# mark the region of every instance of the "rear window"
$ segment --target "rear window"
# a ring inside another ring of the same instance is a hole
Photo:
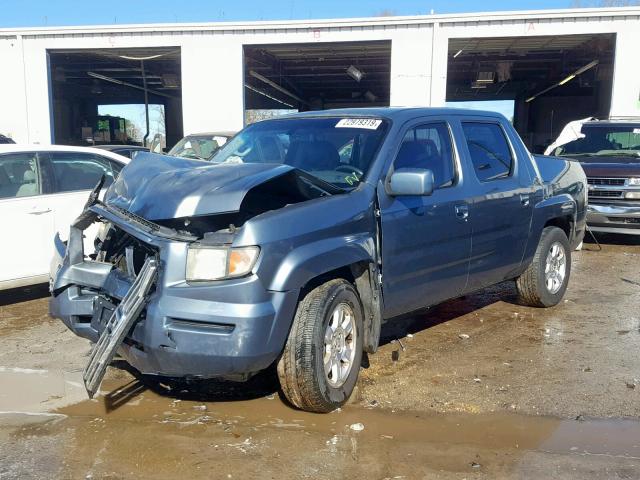
[[[509,177],[513,169],[513,160],[512,153],[503,128],[498,123],[472,122],[461,122],[469,152],[476,176],[481,182],[485,182]]]
[[[38,166],[35,153],[15,153],[0,156],[0,199],[9,198],[26,197],[40,194],[40,186]]]
[[[80,152],[51,152],[50,156],[53,169],[57,184],[56,192],[66,192],[88,190],[93,189],[104,174],[105,177],[105,187],[111,184],[119,171],[119,166],[116,166],[106,159],[97,155]]]

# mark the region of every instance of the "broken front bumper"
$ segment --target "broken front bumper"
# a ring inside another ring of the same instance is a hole
[[[68,246],[56,240],[56,255],[52,267],[50,314],[60,319],[77,335],[96,342],[114,308],[130,289],[134,279],[111,264],[87,260],[82,251],[81,232],[100,217],[158,251],[159,269],[155,287],[149,298],[145,311],[126,337],[118,352],[141,373],[177,377],[218,377],[242,379],[269,366],[280,354],[287,338],[298,298],[298,291],[279,292],[267,291],[256,275],[230,280],[192,284],[186,282],[185,273],[188,242],[165,238],[101,205],[94,205],[85,213],[86,217],[72,229]]]
[[[640,235],[640,205],[598,204],[588,204],[587,223],[591,230],[596,232],[630,234]]]

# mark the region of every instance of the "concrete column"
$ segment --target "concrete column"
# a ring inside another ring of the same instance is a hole
[[[436,107],[441,107],[445,106],[446,100],[447,78],[448,60],[448,37],[439,25],[435,24],[433,29],[432,42],[431,79],[431,106]]]
[[[618,32],[616,38],[616,44],[614,74],[610,115],[615,116],[640,116],[640,77],[638,74],[638,45],[640,45],[640,30],[630,28]]]
[[[181,49],[182,89],[182,99],[184,134],[221,130],[240,130],[244,123],[243,86],[243,54],[241,42],[231,36],[212,35],[208,37],[199,36],[191,41],[185,42]]]
[[[431,26],[411,26],[405,29],[399,29],[392,38],[390,93],[390,106],[429,106],[431,102],[431,83],[432,31]]]
[[[50,104],[50,92],[48,60],[47,50],[43,41],[33,41],[25,39],[22,44],[24,63],[24,83],[28,130],[27,142],[37,144],[49,144],[53,142],[53,134]]]
[[[0,133],[11,137],[17,142],[24,143],[29,141],[29,130],[27,118],[27,103],[24,76],[22,45],[22,39],[16,36],[15,38],[0,39],[0,55],[3,65],[3,72],[0,76],[0,105],[2,105],[2,115],[0,115]]]

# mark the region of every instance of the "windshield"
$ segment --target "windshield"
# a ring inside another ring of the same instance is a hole
[[[577,157],[585,161],[589,161],[588,157],[621,156],[640,157],[640,124],[636,125],[625,125],[606,124],[602,125],[583,125],[581,131],[582,138],[572,141],[555,149],[554,155]]]
[[[222,146],[227,142],[228,137],[220,135],[190,135],[179,141],[168,153],[167,155],[185,158],[200,159],[208,159]]]
[[[382,119],[329,117],[331,118],[294,118],[263,121],[249,126],[215,154],[211,161],[218,163],[264,163],[287,164],[305,171],[318,178],[339,188],[348,189],[355,188],[366,174],[381,143],[387,130],[388,122]]]

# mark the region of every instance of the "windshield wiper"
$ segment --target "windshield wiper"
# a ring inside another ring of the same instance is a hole
[[[628,151],[622,150],[620,151],[612,151],[601,153],[595,153],[592,155],[597,156],[627,156],[640,157],[640,152],[636,151]]]
[[[577,157],[590,156],[594,156],[597,154],[591,153],[563,153],[556,156],[563,157]]]

